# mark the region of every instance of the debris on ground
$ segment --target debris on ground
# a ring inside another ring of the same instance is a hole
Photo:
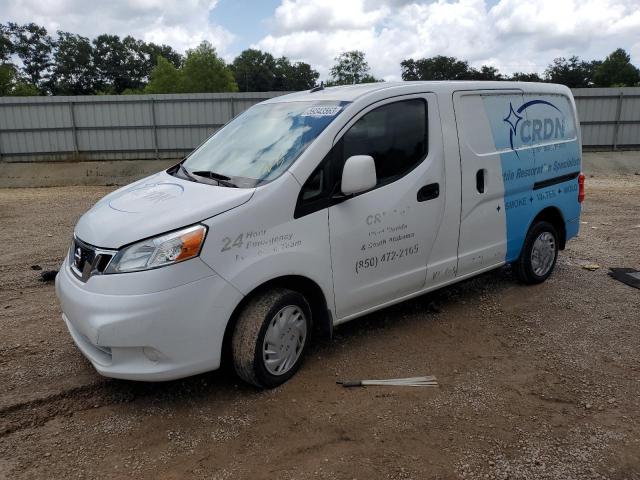
[[[337,381],[336,383],[341,385],[346,388],[352,387],[371,386],[409,386],[413,387],[424,386],[430,386],[437,387],[438,385],[435,376],[424,376],[422,377],[417,377],[379,380],[355,380]]]
[[[640,271],[630,268],[610,268],[609,276],[627,285],[635,288],[640,289]]]
[[[43,271],[40,276],[40,281],[45,282],[50,282],[54,281],[58,272],[57,270],[49,270],[47,271]]]
[[[588,263],[586,264],[581,265],[583,269],[589,270],[590,271],[594,271],[599,269],[600,267],[601,266],[595,263]]]
[[[31,270],[36,270],[34,271],[42,270],[42,267],[40,265],[34,264],[36,265],[31,265]]]

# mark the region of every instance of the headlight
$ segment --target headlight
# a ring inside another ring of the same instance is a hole
[[[206,235],[207,227],[203,225],[197,225],[142,241],[124,248],[117,253],[104,273],[122,273],[146,270],[160,267],[180,262],[198,256]]]

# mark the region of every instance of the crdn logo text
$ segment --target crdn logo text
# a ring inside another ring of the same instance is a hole
[[[565,134],[565,123],[564,118],[549,118],[529,120],[523,120],[519,128],[519,135],[522,142],[527,143],[538,140],[546,140],[551,139],[564,138]]]
[[[503,119],[510,127],[510,146],[514,150],[513,140],[515,135],[519,135],[521,141],[524,145],[533,142],[561,138],[565,138],[565,119],[563,113],[556,106],[549,102],[544,100],[532,100],[525,103],[516,110],[511,103],[508,115]],[[544,105],[554,109],[553,116],[538,118],[530,120],[526,118],[525,110],[534,105]]]

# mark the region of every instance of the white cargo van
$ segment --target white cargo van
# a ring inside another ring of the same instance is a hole
[[[64,320],[76,344],[103,376],[141,380],[167,380],[216,369],[227,346],[239,377],[260,387],[273,387],[289,379],[297,371],[314,331],[330,333],[337,324],[509,263],[524,283],[541,283],[552,273],[559,249],[578,233],[583,187],[580,134],[573,97],[567,87],[550,84],[498,82],[399,82],[318,89],[277,97],[253,106],[212,136],[178,165],[108,194],[78,220],[71,248],[55,282]]]

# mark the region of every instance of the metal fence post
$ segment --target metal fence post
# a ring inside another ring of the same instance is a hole
[[[78,144],[77,131],[77,127],[75,117],[74,106],[74,102],[68,102],[69,109],[71,122],[72,132],[73,143],[75,155],[79,153]]]
[[[622,108],[623,96],[624,95],[622,91],[620,91],[618,97],[616,111],[616,118],[613,133],[612,149],[616,151],[617,147],[618,134],[621,118],[621,112]]]
[[[232,96],[230,97],[231,107],[231,119],[235,118],[235,104],[234,97]]]
[[[155,100],[152,96],[150,99],[150,104],[151,114],[153,129],[153,142],[156,159],[159,159],[158,137],[157,132],[157,127],[155,109]]]

